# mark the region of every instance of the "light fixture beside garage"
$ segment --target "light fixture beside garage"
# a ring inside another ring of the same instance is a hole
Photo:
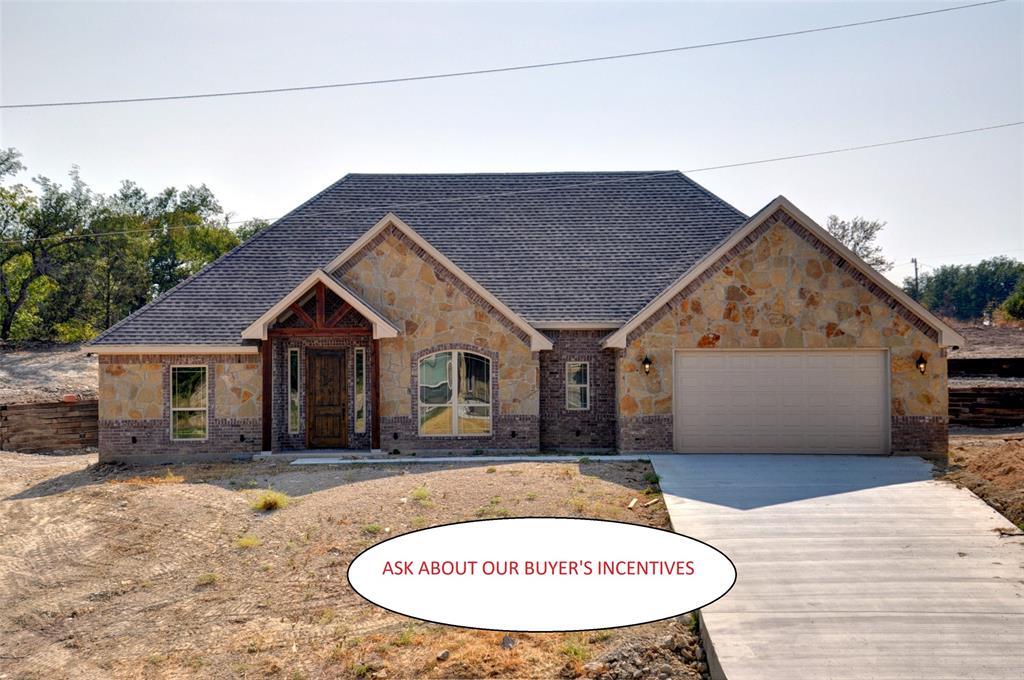
[[[923,354],[924,353],[920,353],[915,363],[916,367],[921,374],[924,375],[926,371],[927,367],[927,361]]]
[[[642,362],[643,369],[645,374],[649,374],[653,362],[649,356],[645,354],[645,356]]]

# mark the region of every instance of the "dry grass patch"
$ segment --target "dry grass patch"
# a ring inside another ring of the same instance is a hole
[[[167,469],[163,475],[141,476],[133,476],[125,478],[114,478],[106,480],[108,484],[123,484],[137,486],[151,486],[167,484],[180,484],[185,482],[185,477],[179,474],[175,474],[171,469]]]
[[[210,572],[212,573],[208,573],[202,574],[196,579],[195,584],[198,587],[204,587],[216,585],[220,578],[218,574]]]
[[[236,547],[246,550],[256,548],[263,544],[260,538],[250,534],[245,534],[238,538],[235,543]]]
[[[249,506],[254,510],[261,512],[270,512],[287,507],[292,500],[287,494],[273,490],[266,490],[259,493]]]
[[[0,453],[0,553],[18,558],[0,562],[0,583],[19,583],[18,590],[0,594],[1,668],[12,677],[84,675],[119,680],[144,676],[188,679],[241,677],[312,678],[370,677],[385,672],[389,678],[554,678],[574,675],[578,657],[604,663],[610,655],[627,653],[642,677],[656,677],[664,661],[657,640],[672,632],[667,622],[592,634],[516,634],[512,650],[501,649],[502,633],[467,630],[414,621],[370,605],[351,590],[344,576],[350,562],[365,546],[390,534],[482,516],[576,516],[569,498],[585,500],[587,517],[612,518],[663,528],[669,525],[663,504],[624,510],[630,499],[641,495],[650,466],[639,462],[567,464],[528,462],[503,464],[488,474],[489,463],[299,467],[264,463],[179,466],[170,475],[184,478],[184,484],[145,481],[145,502],[123,504],[126,488],[105,484],[109,478],[167,478],[166,468],[144,471],[90,465],[88,458],[52,458]],[[265,488],[302,500],[300,506],[256,517],[248,504]],[[672,678],[696,679],[677,658]]]

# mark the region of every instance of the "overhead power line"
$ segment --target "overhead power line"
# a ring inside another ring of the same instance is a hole
[[[1002,3],[1007,0],[988,0],[976,3],[834,25],[674,47],[573,59],[470,70],[420,75],[313,85],[158,96],[9,104],[0,105],[0,109],[42,108],[184,100],[274,94],[292,92],[361,87],[494,74],[643,57],[763,41],[859,27],[975,8]]]
[[[451,203],[526,194],[542,193],[639,180],[674,175],[680,172],[688,174],[814,157],[857,151],[1003,129],[1024,125],[1023,120],[975,128],[860,145],[746,161],[687,169],[627,176],[539,188],[457,196],[441,199],[431,199],[413,202],[351,208],[333,213],[337,215],[359,212],[379,212],[434,204]],[[63,238],[61,241],[75,239],[149,232],[154,229],[141,229],[79,234]],[[47,240],[55,237],[44,237],[35,239],[0,241],[7,244]],[[217,226],[209,224],[176,225],[172,228],[191,228]],[[251,220],[231,220],[220,224],[237,224]]]

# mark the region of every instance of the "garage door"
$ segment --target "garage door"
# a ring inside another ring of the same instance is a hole
[[[722,351],[676,351],[674,365],[674,450],[691,453],[731,452],[790,453],[887,453],[889,448],[888,359],[885,351]]]

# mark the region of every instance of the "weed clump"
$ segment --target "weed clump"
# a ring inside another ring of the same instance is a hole
[[[236,547],[243,549],[252,549],[260,546],[263,542],[257,537],[250,534],[244,534],[236,540]]]
[[[277,491],[271,490],[267,490],[260,493],[251,504],[253,510],[261,512],[272,512],[285,507],[291,502],[291,498],[287,494]]]

